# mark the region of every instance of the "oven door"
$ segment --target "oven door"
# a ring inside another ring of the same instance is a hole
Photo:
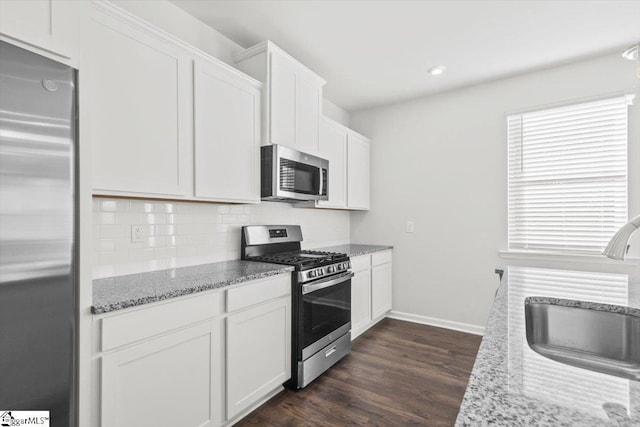
[[[354,275],[351,271],[339,275],[333,276],[306,284],[302,286],[301,293],[299,327],[299,339],[301,355],[303,361],[330,343],[346,333],[351,329],[351,279]]]

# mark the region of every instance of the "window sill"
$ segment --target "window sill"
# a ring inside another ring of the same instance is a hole
[[[499,256],[504,259],[534,260],[543,261],[548,261],[563,262],[601,264],[624,266],[636,266],[640,264],[640,258],[636,257],[626,257],[624,261],[613,260],[601,255],[581,255],[545,252],[541,251],[528,251],[506,250],[498,250]]]

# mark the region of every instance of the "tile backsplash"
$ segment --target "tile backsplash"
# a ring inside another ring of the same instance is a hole
[[[264,202],[258,205],[236,205],[94,197],[93,202],[93,278],[101,278],[240,258],[240,226],[251,224],[300,224],[304,235],[303,248],[312,248],[349,243],[349,212],[321,209],[295,208],[289,203]],[[141,227],[141,242],[132,242],[133,227]]]

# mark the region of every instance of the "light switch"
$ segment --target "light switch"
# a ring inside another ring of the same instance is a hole
[[[412,221],[407,221],[406,224],[406,233],[413,233],[414,231],[414,222]]]

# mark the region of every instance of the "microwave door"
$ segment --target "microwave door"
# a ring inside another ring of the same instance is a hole
[[[324,159],[286,147],[275,144],[261,147],[261,200],[285,201],[292,200],[302,201],[321,200],[327,200],[328,164],[328,160]]]
[[[322,184],[321,171],[318,167],[284,158],[280,158],[280,172],[279,189],[286,196],[292,195],[293,197],[302,199],[307,197],[311,199],[321,194],[321,188]]]

